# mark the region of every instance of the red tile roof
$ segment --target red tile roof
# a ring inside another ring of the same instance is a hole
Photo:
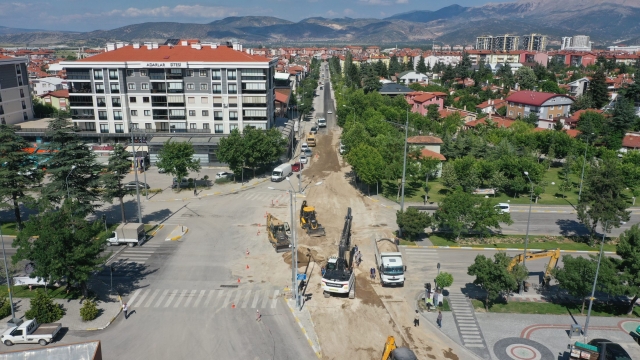
[[[552,93],[540,92],[526,90],[524,91],[519,91],[512,94],[506,98],[506,101],[521,104],[536,106],[541,106],[545,102],[552,98],[557,97],[563,97],[570,98],[569,96]]]
[[[0,54],[0,59],[13,59],[12,57],[6,56]]]
[[[446,161],[446,157],[443,155],[439,153],[426,149],[422,149],[421,152],[421,156],[425,158],[432,158],[437,159],[442,161]]]
[[[636,149],[640,148],[640,135],[636,134],[626,134],[624,138],[623,137],[622,145],[623,147],[632,149]]]
[[[506,105],[506,101],[501,99],[495,99],[491,100],[488,100],[476,106],[476,108],[483,109],[489,107],[489,102],[492,101],[492,105],[497,109],[502,107]]]
[[[200,49],[196,49],[189,46],[168,46],[162,45],[155,49],[149,49],[141,45],[139,49],[135,49],[130,45],[118,49],[106,52],[76,61],[79,62],[112,62],[135,61],[166,62],[184,62],[191,61],[214,62],[269,62],[270,59],[257,55],[253,55],[224,46],[220,46],[214,49],[208,46],[204,46]]]
[[[440,138],[432,136],[412,136],[407,139],[408,144],[442,144],[443,142]]]
[[[432,99],[436,97],[437,96],[429,93],[422,93],[424,94],[417,95],[417,96],[413,98],[413,101],[417,103],[422,103]]]
[[[58,90],[49,92],[42,95],[39,97],[53,96],[51,97],[62,98],[69,98],[69,93],[68,89],[64,89],[62,90]]]
[[[277,102],[284,103],[284,104],[288,103],[289,96],[286,94],[279,92],[276,91],[275,94],[275,101]]]
[[[506,128],[508,128],[512,126],[515,122],[515,120],[508,119],[500,117],[492,117],[490,120],[499,127]],[[473,127],[475,127],[480,124],[486,124],[489,119],[488,117],[476,120],[465,123],[464,126]]]

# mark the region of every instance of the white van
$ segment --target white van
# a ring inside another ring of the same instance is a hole
[[[510,204],[506,203],[499,203],[495,206],[500,210],[501,213],[510,213]]]
[[[325,128],[327,124],[326,119],[324,118],[319,118],[317,122],[319,128]]]
[[[287,177],[291,175],[293,173],[291,164],[287,163],[280,165],[274,169],[272,173],[271,180],[273,182],[278,182],[283,180]]]

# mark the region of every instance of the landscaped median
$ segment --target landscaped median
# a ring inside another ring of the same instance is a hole
[[[497,313],[541,314],[556,315],[580,315],[581,309],[581,302],[567,302],[559,303],[547,302],[517,301],[513,298],[508,302],[491,303],[488,312]],[[626,312],[628,305],[617,304],[612,302],[608,303],[604,302],[594,302],[591,313],[594,316],[609,316],[636,318],[640,317],[640,308],[636,307],[630,316]],[[470,299],[476,312],[487,312],[483,301],[474,299]]]
[[[482,239],[470,236],[461,236],[458,241],[453,240],[451,234],[439,233],[434,233],[429,235],[429,239],[434,246],[464,247],[481,248],[492,248],[505,250],[510,249],[524,249],[525,235],[501,235],[489,237]],[[534,249],[547,250],[560,248],[565,251],[599,251],[599,246],[591,246],[583,242],[576,241],[571,238],[560,236],[529,236],[528,249]],[[604,244],[604,252],[616,252],[616,244]],[[415,242],[401,241],[401,245],[420,245],[420,242]],[[614,239],[608,238],[607,241],[610,242]],[[577,238],[580,240],[586,240],[586,238]]]

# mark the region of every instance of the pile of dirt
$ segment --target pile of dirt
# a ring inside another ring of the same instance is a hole
[[[298,262],[298,267],[305,266],[313,262],[320,264],[324,264],[326,260],[326,257],[319,253],[317,249],[308,247],[299,244],[297,252]],[[291,265],[292,261],[292,252],[287,252],[282,254],[282,259],[286,264]]]

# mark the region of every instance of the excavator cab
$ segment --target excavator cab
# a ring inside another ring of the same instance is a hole
[[[386,343],[383,351],[382,360],[417,360],[417,357],[413,351],[406,347],[397,347],[393,336],[389,336]]]
[[[324,227],[317,222],[316,215],[315,207],[307,206],[306,200],[304,200],[301,207],[300,212],[300,224],[301,228],[306,230],[307,234],[311,236],[325,236],[325,232]]]

